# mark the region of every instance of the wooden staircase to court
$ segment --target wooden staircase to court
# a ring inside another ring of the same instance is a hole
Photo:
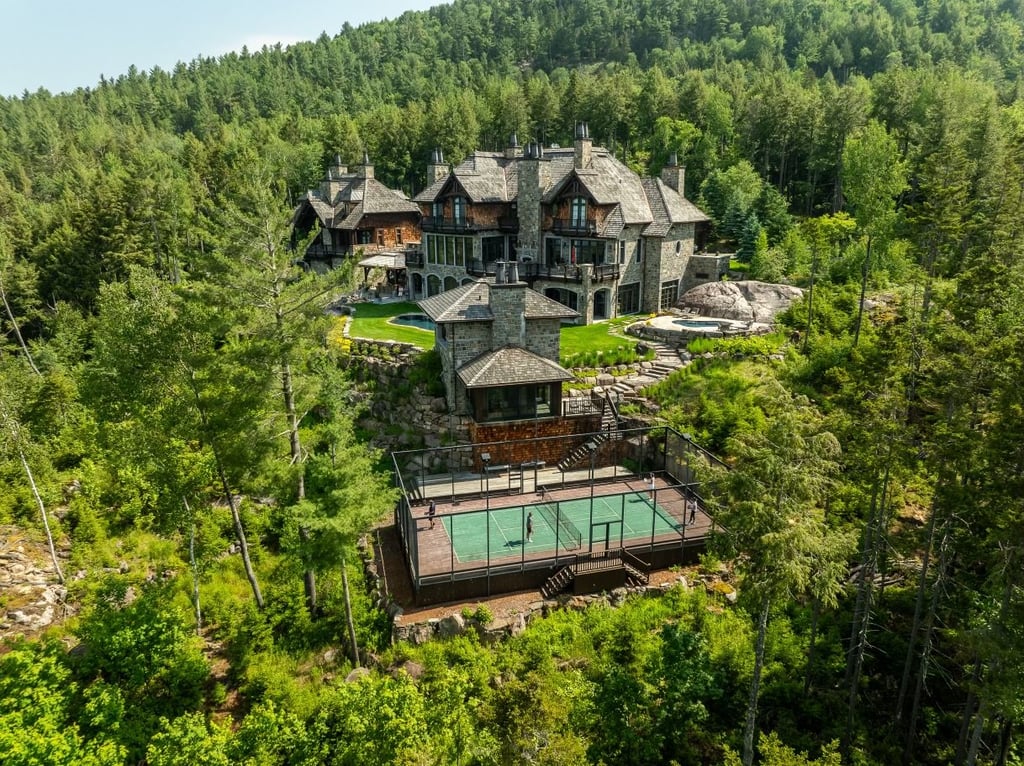
[[[565,591],[576,582],[577,576],[621,572],[624,576],[625,585],[631,587],[648,585],[650,566],[625,549],[619,549],[596,553],[592,552],[577,555],[572,562],[558,569],[540,588],[541,595],[547,600]]]

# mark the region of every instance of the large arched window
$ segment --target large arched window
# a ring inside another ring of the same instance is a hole
[[[436,275],[429,275],[427,279],[427,292],[428,296],[438,295],[441,291],[441,283],[440,278]]]
[[[448,291],[454,289],[458,286],[458,282],[455,277],[447,276],[444,280],[444,291]]]

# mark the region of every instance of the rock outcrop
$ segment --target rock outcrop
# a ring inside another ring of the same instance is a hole
[[[0,640],[37,634],[55,622],[62,620],[71,609],[66,603],[67,590],[57,582],[52,563],[47,559],[48,553],[42,544],[27,541],[18,528],[5,526],[0,528],[0,623]]]
[[[752,281],[716,282],[699,285],[683,294],[677,303],[680,309],[702,316],[771,324],[778,313],[786,309],[803,294],[801,289],[793,286]]]

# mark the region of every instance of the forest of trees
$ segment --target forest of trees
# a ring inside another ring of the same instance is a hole
[[[0,101],[0,520],[44,541],[79,613],[44,637],[0,648],[0,753],[8,764],[717,764],[1021,763],[1024,755],[1024,5],[1018,0],[772,0],[461,0],[306,43],[179,64],[173,71],[135,71],[68,94],[31,93]],[[335,153],[355,164],[367,149],[381,180],[412,193],[422,188],[432,146],[456,162],[474,149],[500,149],[510,136],[567,144],[577,119],[635,170],[656,173],[673,150],[687,166],[687,194],[713,217],[713,241],[735,252],[750,276],[808,288],[776,336],[724,345],[654,389],[659,416],[728,460],[731,472],[709,475],[726,530],[701,566],[715,572],[723,560],[739,578],[737,606],[686,589],[612,608],[554,614],[498,647],[467,637],[416,647],[390,645],[386,617],[371,604],[356,558],[356,538],[394,507],[390,481],[357,418],[367,396],[347,372],[322,310],[349,274],[304,275],[294,267],[288,227],[292,201],[315,185]],[[357,652],[376,658],[367,676],[342,684]],[[423,671],[417,680],[395,669],[410,660]],[[347,659],[321,660],[338,646]]]

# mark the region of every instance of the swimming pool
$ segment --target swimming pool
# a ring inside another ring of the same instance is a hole
[[[719,330],[721,322],[714,320],[677,319],[673,323],[685,329],[700,330]]]
[[[390,323],[403,326],[415,327],[421,329],[433,332],[435,329],[435,323],[426,314],[403,314],[390,319]]]

